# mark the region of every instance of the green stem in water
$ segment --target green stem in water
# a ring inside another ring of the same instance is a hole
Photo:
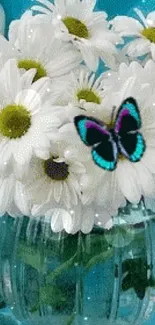
[[[65,272],[73,266],[76,260],[77,255],[75,252],[75,255],[66,262],[62,264],[57,268],[52,273],[50,272],[47,277],[47,282],[53,282],[57,280],[57,278],[63,274],[63,272]]]

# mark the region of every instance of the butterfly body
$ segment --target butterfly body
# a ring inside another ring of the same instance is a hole
[[[103,122],[93,118],[82,115],[76,116],[74,120],[75,126],[80,137],[86,146],[92,147],[92,158],[95,163],[100,167],[106,170],[112,171],[116,168],[118,160],[121,157],[125,158],[134,163],[139,161],[142,157],[145,151],[146,145],[143,137],[139,130],[141,126],[141,120],[139,110],[136,101],[132,98],[127,98],[122,104],[119,109],[115,120],[112,127],[108,128]]]

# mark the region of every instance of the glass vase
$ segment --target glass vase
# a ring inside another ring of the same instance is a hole
[[[7,216],[0,218],[0,324],[7,325],[42,325],[46,324],[53,325],[125,325],[129,324],[136,325],[140,324],[151,315],[154,308],[155,294],[154,286],[155,282],[155,240],[154,236],[155,224],[153,219],[128,228],[115,226],[110,230],[104,230],[100,228],[94,228],[90,234],[85,235],[80,232],[74,235],[70,235],[64,232],[58,233],[52,233],[49,220],[44,218],[34,219],[23,217],[15,219]]]

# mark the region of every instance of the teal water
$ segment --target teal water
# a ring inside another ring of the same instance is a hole
[[[138,7],[143,10],[146,15],[149,11],[155,10],[155,0],[137,0],[139,1],[133,0],[98,0],[97,2],[96,9],[101,10],[105,10],[108,14],[110,18],[114,17],[116,15],[126,14],[127,15],[133,15],[133,9],[134,7]],[[28,0],[0,0],[0,2],[3,6],[6,14],[6,17],[7,27],[11,21],[20,17],[20,16],[25,10],[29,8],[33,1],[34,4],[35,2],[36,1]],[[31,325],[26,322],[22,322],[18,321],[17,320],[12,314],[10,309],[9,308],[5,308],[1,309],[1,314],[8,316],[6,322],[4,319],[3,324],[1,322],[0,320],[0,325],[1,325]],[[150,320],[144,323],[143,325],[154,325],[155,323],[155,315],[153,316],[152,316]],[[0,235],[1,237],[1,232]]]

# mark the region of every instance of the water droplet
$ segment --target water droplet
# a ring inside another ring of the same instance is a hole
[[[88,319],[88,317],[84,317],[84,320],[87,321]]]

